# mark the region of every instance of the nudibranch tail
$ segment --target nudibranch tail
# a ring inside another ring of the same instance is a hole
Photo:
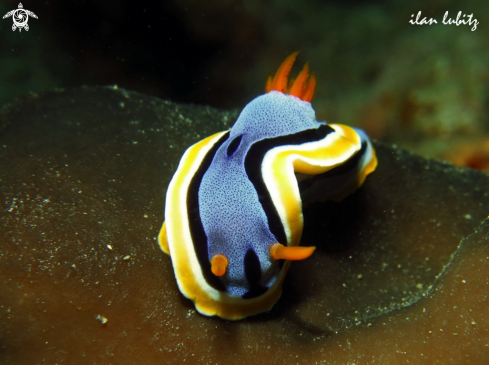
[[[294,81],[289,83],[288,81],[288,77],[299,52],[297,51],[287,57],[286,60],[282,63],[274,77],[269,76],[266,83],[265,91],[268,93],[273,90],[277,91],[297,97],[304,101],[311,102],[315,94],[316,80],[314,74],[309,75],[309,68],[308,63],[305,64],[302,70]]]

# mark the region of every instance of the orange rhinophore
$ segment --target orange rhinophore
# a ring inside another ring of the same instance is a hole
[[[271,257],[276,260],[283,259],[295,261],[298,260],[302,260],[307,258],[311,256],[314,251],[316,247],[312,246],[309,247],[299,246],[288,247],[278,243],[277,243],[270,246],[269,252]]]
[[[225,274],[228,263],[227,257],[221,254],[216,254],[218,255],[213,256],[211,260],[211,270],[214,275],[218,276],[222,276]]]

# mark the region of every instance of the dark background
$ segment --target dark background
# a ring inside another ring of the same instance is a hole
[[[266,77],[275,71],[287,55],[297,50],[301,51],[292,75],[308,60],[319,81],[313,105],[319,120],[358,126],[366,130],[371,137],[394,143],[428,157],[445,159],[459,165],[489,170],[489,4],[477,0],[383,1],[282,1],[242,0],[89,1],[61,0],[39,1],[23,1],[23,6],[37,15],[39,19],[29,18],[30,31],[12,32],[12,18],[0,19],[0,106],[30,92],[87,85],[113,85],[181,103],[201,104],[223,109],[242,109],[246,103],[263,92]],[[477,30],[472,31],[470,25],[442,25],[442,18],[448,10],[450,18],[456,18],[459,11],[478,20]],[[410,25],[411,15],[421,11],[423,17],[437,19],[437,25]],[[3,1],[0,5],[1,15],[18,7],[18,1]]]

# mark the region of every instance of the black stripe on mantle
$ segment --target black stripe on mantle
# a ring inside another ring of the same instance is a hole
[[[328,125],[322,124],[318,128],[305,130],[294,134],[264,139],[254,143],[250,148],[245,159],[245,169],[249,179],[253,184],[258,195],[259,201],[267,217],[270,230],[277,240],[277,242],[287,246],[286,234],[277,210],[273,202],[262,175],[262,164],[265,154],[272,149],[280,146],[291,145],[298,145],[322,140],[329,134],[336,131]]]
[[[345,174],[349,172],[353,169],[357,167],[364,155],[367,149],[368,144],[367,141],[363,141],[360,150],[355,153],[348,161],[325,172],[304,180],[299,183],[299,190],[301,191],[306,189],[313,185],[315,182],[320,181],[324,179],[336,177]]]
[[[229,137],[229,131],[221,137],[207,153],[193,177],[190,183],[187,194],[187,206],[189,227],[195,252],[205,280],[213,288],[220,291],[226,291],[226,287],[219,278],[212,273],[211,266],[208,256],[208,245],[207,236],[204,230],[200,214],[198,194],[203,177],[211,164],[216,153],[219,148]]]

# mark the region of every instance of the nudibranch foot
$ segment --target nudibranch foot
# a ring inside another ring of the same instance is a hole
[[[265,94],[254,99],[244,108],[233,127],[228,131],[217,133],[189,147],[183,156],[167,190],[165,208],[165,222],[158,237],[160,248],[170,256],[178,286],[182,294],[194,302],[197,310],[205,315],[235,320],[270,310],[280,296],[284,278],[292,260],[302,260],[312,255],[315,247],[299,247],[303,226],[302,203],[316,199],[340,199],[358,188],[376,167],[377,161],[371,143],[363,131],[342,125],[317,122],[311,103],[315,93],[316,79],[306,64],[295,80],[289,86],[288,77],[298,52],[295,52],[286,59],[274,76],[268,79]]]
[[[170,255],[169,248],[166,231],[166,224],[164,221],[162,227],[158,236],[158,242],[160,247],[162,251],[168,255]]]

